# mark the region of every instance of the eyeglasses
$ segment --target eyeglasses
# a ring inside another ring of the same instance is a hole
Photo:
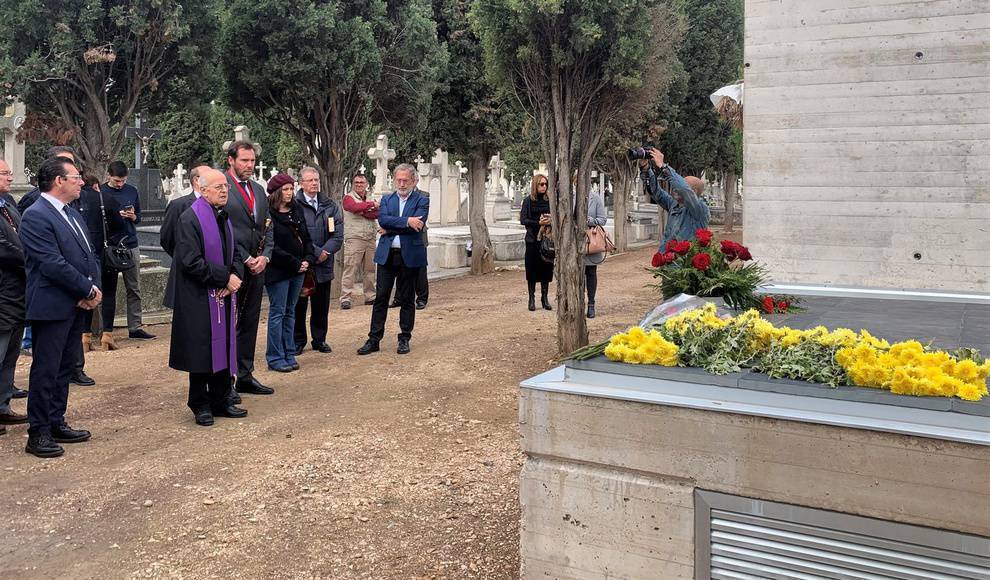
[[[301,183],[310,182],[315,182],[319,181],[319,178],[308,178],[300,180]]]
[[[203,190],[211,189],[219,191],[225,190],[229,190],[229,184],[225,183],[219,183],[221,184],[216,184],[204,187]]]
[[[548,185],[548,183],[546,182],[542,182],[538,184],[538,187],[547,187]]]
[[[78,174],[69,174],[65,176],[64,175],[64,179],[69,180],[80,180],[82,179],[82,175]]]
[[[11,171],[0,171],[0,176],[13,176],[15,172]]]

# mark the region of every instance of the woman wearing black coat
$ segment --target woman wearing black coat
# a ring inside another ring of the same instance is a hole
[[[306,273],[316,261],[305,217],[294,199],[294,178],[282,172],[270,180],[267,187],[273,237],[272,258],[265,271],[265,282],[270,302],[266,358],[270,369],[279,372],[290,372],[299,368],[295,357],[296,349],[294,337],[295,309]]]
[[[525,268],[528,287],[528,307],[530,311],[535,311],[535,288],[538,281],[541,286],[541,295],[542,307],[546,310],[552,310],[548,297],[548,287],[553,275],[553,263],[545,262],[540,254],[538,233],[542,225],[550,225],[550,207],[548,193],[548,178],[543,175],[536,175],[532,181],[531,192],[523,201],[520,216],[520,223],[526,227],[525,246]]]

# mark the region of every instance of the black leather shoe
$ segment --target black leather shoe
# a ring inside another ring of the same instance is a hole
[[[323,342],[324,343],[313,344],[313,350],[323,353],[332,353],[332,348],[327,343]]]
[[[80,370],[75,373],[70,379],[69,382],[76,385],[83,386],[92,386],[96,384],[95,380],[90,377],[86,375],[84,371]]]
[[[551,311],[552,307],[546,295],[545,295],[541,297],[542,308],[545,310]]]
[[[202,410],[195,413],[195,421],[197,425],[204,426],[212,426],[214,423],[214,418],[212,414],[209,410]]]
[[[247,410],[237,407],[231,404],[221,408],[214,409],[212,414],[217,417],[240,418],[246,417],[248,414]]]
[[[536,309],[535,301],[535,297],[532,295],[530,295],[528,301],[528,310],[531,311],[535,311]]]
[[[292,365],[276,366],[269,365],[268,369],[274,372],[286,373],[291,372],[295,370]],[[239,391],[249,393],[252,391],[241,390],[241,386],[237,386]],[[269,393],[253,393],[256,394],[271,394]]]
[[[83,442],[91,438],[91,433],[86,430],[76,430],[64,423],[51,428],[51,438],[55,441],[61,443],[74,443]]]
[[[305,348],[305,344],[297,346],[294,354],[295,356],[299,356],[303,354]]]
[[[379,343],[368,339],[364,345],[357,350],[357,355],[366,355],[380,350]]]
[[[5,426],[0,426],[0,435],[4,435],[8,432],[7,431]]]
[[[589,302],[587,308],[587,318],[591,319],[595,318],[596,314],[595,307],[595,303],[593,302]]]
[[[64,454],[64,449],[53,440],[50,434],[46,433],[41,433],[34,435],[29,435],[28,441],[25,448],[26,452],[41,458],[49,458],[58,457]]]
[[[340,308],[343,310],[347,310],[351,309],[351,303],[348,301],[344,301],[340,303]]]
[[[252,377],[242,379],[238,379],[236,383],[236,391],[240,393],[249,394],[266,395],[270,395],[274,393],[274,389],[264,386]],[[285,367],[287,368],[291,370],[291,367]],[[279,371],[282,372],[290,372],[288,371]]]
[[[421,310],[425,309],[427,305],[427,301],[416,301],[415,306],[416,310]]]
[[[155,339],[156,335],[151,334],[141,329],[129,332],[129,339],[148,340]]]
[[[15,424],[23,424],[28,422],[27,415],[21,414],[11,411],[5,413],[0,413],[0,424],[12,425]]]
[[[300,369],[300,365],[297,363],[293,363],[291,366],[292,370],[295,371],[299,370]]]
[[[397,300],[393,300],[391,304],[390,303],[389,308],[396,308],[401,306],[399,302]]]
[[[17,399],[26,398],[28,395],[28,391],[20,388],[14,387],[13,390],[12,398]]]
[[[410,347],[409,340],[405,339],[399,339],[396,352],[399,354],[408,354],[410,351]]]

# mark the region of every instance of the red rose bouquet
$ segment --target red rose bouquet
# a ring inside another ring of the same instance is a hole
[[[722,240],[717,244],[713,244],[713,233],[707,229],[697,229],[694,240],[670,240],[661,251],[653,255],[650,271],[660,282],[655,285],[666,298],[681,293],[709,297],[721,297],[728,306],[740,309],[755,308],[767,313],[777,313],[795,310],[796,299],[789,296],[758,296],[756,290],[766,282],[766,271],[763,266],[752,261],[752,256],[748,248],[730,240]]]

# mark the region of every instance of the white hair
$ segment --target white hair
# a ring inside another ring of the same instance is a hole
[[[407,172],[414,181],[418,181],[419,175],[416,167],[411,164],[405,163],[399,165],[395,168],[394,173],[401,171]]]

